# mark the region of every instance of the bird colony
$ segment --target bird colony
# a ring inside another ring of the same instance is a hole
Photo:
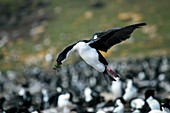
[[[112,63],[111,61],[108,66],[122,77],[116,81],[112,81],[111,85],[107,84],[102,74],[91,67],[82,60],[77,60],[74,64],[64,65],[60,71],[50,70],[51,71],[40,69],[42,68],[36,67],[26,68],[20,73],[10,70],[0,73],[0,112],[3,113],[169,113],[170,103],[170,58],[166,56],[160,57],[150,57],[138,59],[133,58],[125,59]]]

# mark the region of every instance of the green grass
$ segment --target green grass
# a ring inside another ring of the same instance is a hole
[[[96,32],[115,27],[127,25],[132,21],[120,21],[117,16],[119,13],[124,12],[132,12],[139,13],[143,16],[143,21],[141,22],[145,22],[149,25],[156,25],[157,29],[156,34],[157,32],[157,36],[155,38],[151,39],[148,34],[145,34],[140,31],[142,30],[135,31],[134,35],[133,33],[133,38],[135,38],[135,44],[130,45],[124,44],[117,45],[119,49],[119,50],[114,53],[117,57],[121,56],[123,50],[128,48],[128,50],[127,50],[130,54],[134,54],[139,53],[143,51],[147,53],[146,55],[149,55],[150,51],[158,49],[164,49],[169,50],[170,47],[168,43],[170,41],[169,36],[170,20],[170,15],[167,11],[169,8],[169,1],[165,0],[161,2],[157,0],[143,1],[139,1],[133,0],[118,2],[116,2],[120,0],[114,1],[104,1],[105,5],[103,8],[98,9],[90,8],[90,3],[89,1],[85,1],[81,2],[78,0],[76,0],[72,3],[66,1],[68,0],[61,2],[55,2],[56,6],[58,6],[62,8],[61,12],[57,17],[56,19],[49,23],[49,25],[47,29],[47,33],[49,33],[53,42],[54,40],[57,42],[54,42],[55,46],[60,50],[61,50],[67,45],[78,40],[80,40],[86,38],[91,38],[92,34]],[[88,11],[89,11],[93,13],[93,17],[90,19],[86,19],[84,15]],[[161,43],[157,42],[157,38],[159,38],[159,37],[163,38]],[[143,42],[143,47],[138,47],[138,43],[140,43]],[[65,33],[65,36],[61,35],[61,33]],[[145,47],[145,45],[150,45],[150,47]],[[65,4],[62,3],[64,2]],[[136,47],[134,46],[137,45]]]
[[[136,13],[142,15],[143,20],[142,18],[141,22],[147,22],[148,26],[155,25],[157,30],[155,31],[156,35],[153,39],[148,33],[144,33],[142,29],[138,29],[133,33],[132,38],[134,39],[134,43],[122,43],[115,46],[115,49],[111,55],[110,59],[125,57],[151,56],[164,54],[169,55],[170,53],[170,37],[169,39],[170,34],[169,29],[170,31],[170,18],[169,7],[170,1],[168,0],[158,1],[160,0],[145,0],[141,1],[137,0],[101,0],[104,4],[104,6],[100,8],[92,8],[90,5],[90,0],[83,0],[85,1],[77,0],[71,0],[73,1],[65,0],[53,0],[49,6],[46,10],[49,13],[53,14],[53,19],[49,20],[48,23],[45,34],[40,40],[35,42],[31,40],[24,41],[19,45],[12,41],[11,44],[7,44],[3,50],[9,52],[18,50],[26,57],[31,55],[35,55],[43,51],[47,52],[48,50],[52,48],[54,49],[53,54],[55,56],[66,46],[71,43],[75,42],[82,39],[90,39],[93,33],[108,29],[114,27],[129,25],[131,23],[138,23],[131,20],[123,21],[118,18],[118,15],[123,12],[129,12]],[[14,68],[13,65],[18,68],[17,63],[20,67],[24,62],[15,61],[15,62],[11,61],[11,66],[6,66],[4,62],[8,62],[1,59],[0,63],[5,67],[1,69]],[[51,43],[49,46],[45,46],[41,43],[47,38],[50,38]],[[38,51],[34,50],[34,46],[37,44],[42,44],[42,50]],[[55,13],[53,9],[59,9],[59,13]],[[88,18],[84,15],[89,15],[93,15]],[[42,62],[41,63],[36,65],[40,65]],[[2,48],[0,51],[2,52]]]

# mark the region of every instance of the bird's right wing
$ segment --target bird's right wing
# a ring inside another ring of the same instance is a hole
[[[123,27],[110,29],[110,30],[99,33],[100,34],[99,36],[95,38],[95,37],[91,39],[91,41],[90,46],[96,49],[107,52],[112,46],[126,40],[126,39],[130,38],[131,33],[137,28],[140,28],[138,27],[143,26],[147,24],[145,23],[138,23],[140,24],[135,24]]]

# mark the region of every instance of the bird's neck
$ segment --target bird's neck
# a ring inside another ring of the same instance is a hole
[[[127,87],[129,88],[133,86],[133,81],[132,80],[128,80]]]
[[[149,96],[147,100],[148,101],[154,100],[153,99],[153,97],[151,96]]]

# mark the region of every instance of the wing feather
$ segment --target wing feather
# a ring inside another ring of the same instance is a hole
[[[91,39],[90,46],[96,49],[107,52],[109,48],[110,49],[113,45],[123,42],[121,41],[124,41],[129,38],[130,38],[131,33],[137,28],[140,28],[138,27],[143,26],[147,24],[145,23],[141,23],[137,24],[134,24],[129,26],[117,28],[111,29],[103,32],[97,33],[95,34],[99,37],[94,39],[94,38]]]

